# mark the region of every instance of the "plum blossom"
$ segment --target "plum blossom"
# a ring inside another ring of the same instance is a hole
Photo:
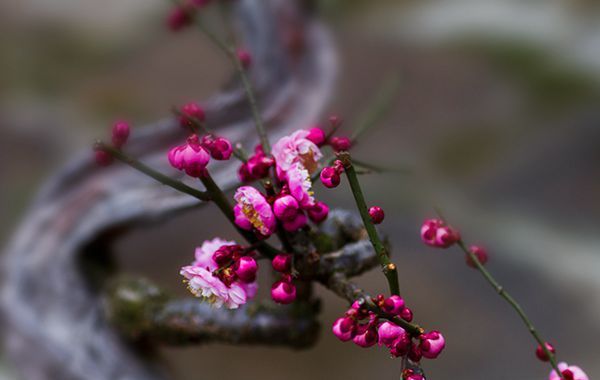
[[[285,178],[285,174],[297,164],[298,164],[310,174],[314,173],[318,167],[318,162],[323,156],[318,146],[312,141],[307,138],[312,135],[308,130],[298,130],[288,136],[284,136],[273,146],[272,153],[275,159],[278,174],[280,178]]]
[[[589,380],[589,378],[585,372],[581,368],[577,366],[570,366],[564,362],[558,363],[558,367],[561,372],[563,378],[569,380]],[[561,377],[557,374],[555,370],[552,370],[549,376],[549,380],[561,380]]]
[[[276,225],[276,219],[271,206],[263,195],[256,188],[249,186],[241,186],[235,193],[234,198],[237,203],[234,208],[235,222],[240,228],[247,230],[256,229],[262,236],[269,236],[275,231]]]

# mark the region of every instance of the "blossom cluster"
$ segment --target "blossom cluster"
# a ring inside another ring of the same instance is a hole
[[[377,343],[388,348],[390,353],[394,357],[407,357],[414,362],[418,362],[424,357],[430,359],[436,359],[445,347],[445,339],[439,331],[424,332],[413,339],[409,332],[393,321],[396,317],[408,322],[412,321],[413,315],[411,310],[405,306],[405,302],[400,296],[394,295],[387,297],[380,295],[372,300],[379,313],[369,310],[358,302],[354,302],[345,315],[334,322],[332,331],[342,341],[352,341],[357,345],[364,348],[373,346]]]

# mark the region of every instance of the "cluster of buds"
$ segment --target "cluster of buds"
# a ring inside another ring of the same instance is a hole
[[[226,139],[222,137],[215,137],[211,135],[205,135],[201,140],[196,133],[187,138],[186,144],[174,147],[169,151],[168,156],[169,163],[175,168],[185,172],[188,176],[199,178],[205,176],[207,166],[211,158],[218,160],[226,160],[230,158],[233,150],[230,142]]]
[[[281,276],[279,280],[273,283],[271,290],[271,297],[276,303],[283,304],[291,304],[296,298],[296,294],[297,292],[296,287],[292,282],[293,278],[292,273],[292,264],[293,256],[290,254],[278,254],[272,261],[272,266],[275,271],[281,274]]]
[[[460,232],[447,225],[441,219],[427,219],[421,227],[421,238],[424,243],[430,246],[440,248],[447,248],[458,242],[460,239]]]
[[[342,341],[352,341],[360,347],[370,347],[376,344],[387,347],[393,357],[407,357],[414,362],[419,362],[423,357],[431,359],[437,358],[445,346],[445,340],[441,333],[436,331],[420,334],[415,340],[404,328],[394,323],[393,318],[401,318],[408,322],[412,320],[412,311],[406,307],[403,299],[397,295],[393,295],[387,298],[381,294],[372,300],[387,320],[381,321],[378,315],[372,311],[366,309],[356,301],[342,318],[337,319],[333,325],[333,333]]]
[[[275,161],[272,157],[268,157],[264,152],[262,147],[259,143],[254,150],[254,154],[250,156],[246,162],[241,165],[238,171],[238,175],[241,181],[245,183],[252,182],[256,180],[263,179],[269,176],[270,169],[275,165]]]
[[[195,254],[195,260],[191,265],[183,267],[180,272],[187,282],[189,291],[197,297],[203,298],[217,307],[225,306],[232,309],[240,306],[256,295],[257,289],[256,276],[258,268],[257,261],[253,258],[254,252],[233,242],[216,238],[209,241],[205,241],[202,246],[197,248]]]
[[[117,149],[121,149],[125,145],[129,138],[130,132],[130,125],[125,121],[118,121],[113,124],[111,132],[111,139],[113,146]],[[94,157],[97,164],[101,166],[106,166],[110,165],[113,161],[112,155],[105,150],[98,146],[94,150]]]

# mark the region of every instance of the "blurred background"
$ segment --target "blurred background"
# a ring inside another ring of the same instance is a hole
[[[391,237],[403,291],[420,324],[443,331],[449,345],[441,359],[424,363],[430,379],[545,380],[549,367],[535,359],[533,341],[516,315],[465,262],[457,250],[437,251],[420,245],[418,230],[423,218],[434,216],[432,206],[436,203],[470,243],[485,243],[491,255],[489,268],[517,298],[544,335],[558,347],[559,358],[584,368],[591,379],[600,376],[596,343],[600,338],[600,201],[600,9],[595,1],[529,0],[483,0],[409,1],[323,0],[316,2],[322,19],[331,27],[339,49],[341,70],[336,94],[328,108],[352,123],[391,72],[399,75],[400,86],[391,111],[357,148],[355,155],[365,160],[408,168],[413,174],[364,176],[366,196],[387,210],[383,230]],[[125,118],[140,126],[166,116],[172,104],[206,98],[217,91],[230,74],[219,53],[195,32],[173,36],[162,26],[166,5],[158,0],[51,0],[4,0],[0,4],[0,242],[3,247],[44,179],[102,134],[115,118]],[[322,340],[308,351],[213,345],[182,349],[164,348],[164,357],[178,380],[197,379],[201,370],[207,378],[306,379],[398,379],[400,363],[381,349],[363,350],[351,344],[341,344],[327,329],[347,305],[318,288],[324,300]],[[138,230],[117,242],[117,257],[122,271],[148,276],[175,293],[185,295],[177,270],[189,261],[194,247],[214,234],[235,236],[233,231],[209,208],[187,213],[167,223]],[[318,196],[346,209],[353,206],[347,191],[328,192],[318,187]],[[358,280],[373,293],[386,287],[382,276],[376,271]],[[0,353],[0,379],[18,379]],[[181,234],[181,226],[200,225],[196,235]]]

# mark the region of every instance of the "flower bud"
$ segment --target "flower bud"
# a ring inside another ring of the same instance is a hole
[[[332,330],[335,336],[342,341],[348,341],[353,339],[355,335],[356,329],[356,322],[351,318],[343,317],[336,320],[333,325]]]
[[[208,150],[210,151],[211,157],[217,160],[229,160],[233,152],[233,148],[231,143],[228,139],[221,137],[217,137],[211,141],[208,145]]]
[[[485,265],[488,261],[488,257],[487,253],[485,249],[478,246],[472,246],[468,249],[474,254],[481,265]],[[469,267],[473,268],[477,268],[476,264],[469,255],[466,255],[466,262]]]
[[[120,148],[126,143],[129,137],[130,133],[130,127],[128,123],[124,121],[118,121],[113,125],[112,132],[112,141],[116,148]]]
[[[418,362],[422,359],[423,355],[421,351],[421,349],[419,345],[412,343],[408,353],[407,355],[410,360],[414,362]]]
[[[96,163],[100,166],[101,166],[105,167],[111,165],[113,161],[114,160],[111,154],[101,149],[96,149],[94,153],[94,158]]]
[[[241,182],[246,183],[251,182],[255,179],[254,178],[249,172],[247,163],[242,163],[242,164],[238,170],[238,178],[239,178]]]
[[[326,136],[324,131],[319,127],[314,127],[309,130],[308,136],[307,134],[306,138],[315,144],[320,147],[321,146],[326,142]]]
[[[386,313],[394,315],[399,315],[405,308],[405,302],[399,295],[393,295],[386,299],[385,299],[381,307]]]
[[[376,344],[378,340],[378,335],[376,327],[369,324],[364,325],[359,325],[356,330],[356,334],[353,339],[353,342],[357,345],[361,347],[366,348],[370,347]]]
[[[346,151],[350,149],[352,145],[350,138],[346,137],[332,137],[329,142],[333,150],[337,152],[344,151]]]
[[[312,222],[316,223],[320,223],[325,220],[328,216],[329,212],[329,208],[328,205],[323,202],[317,202],[314,206],[307,210],[308,215]]]
[[[562,378],[557,374],[555,370],[552,370],[549,377],[549,380],[560,380],[564,379],[569,380],[589,380],[589,378],[586,374],[580,367],[572,365],[570,367],[566,362],[562,362],[557,365],[562,374]]]
[[[296,214],[294,218],[289,220],[283,221],[283,228],[288,232],[295,232],[300,229],[306,226],[308,220],[306,216],[303,212],[302,213],[301,211]]]
[[[326,167],[321,171],[320,178],[323,185],[329,188],[333,188],[337,187],[340,183],[341,180],[340,176],[335,169],[336,168],[330,167]]]
[[[242,282],[246,283],[250,283],[255,281],[258,268],[256,261],[251,257],[247,256],[243,256],[238,259],[235,264],[234,269],[235,273]]]
[[[191,24],[192,20],[188,10],[181,6],[175,6],[170,12],[167,18],[167,25],[170,30],[174,32],[178,31]]]
[[[448,226],[444,226],[437,229],[435,242],[437,247],[443,248],[447,248],[454,244],[460,240],[460,236],[459,232],[454,230]]]
[[[402,380],[425,380],[425,378],[423,375],[419,374],[417,374],[414,370],[410,369],[405,369],[403,372],[402,376]]]
[[[437,219],[427,219],[423,224],[421,228],[421,238],[424,243],[431,246],[436,246],[436,237],[438,228],[442,226],[443,222]]]
[[[212,258],[215,263],[220,267],[221,267],[231,262],[231,261],[233,257],[233,252],[229,247],[229,246],[224,245],[219,248],[213,253]]]
[[[186,128],[192,127],[195,125],[194,121],[196,120],[202,123],[205,119],[205,113],[202,107],[200,107],[197,103],[191,102],[184,105],[181,109],[181,114],[179,119],[181,127],[188,127]]]
[[[244,69],[248,69],[251,66],[252,62],[252,58],[251,54],[247,50],[240,48],[236,49],[236,54],[237,58],[241,64]]]
[[[281,280],[276,282],[272,285],[271,292],[271,296],[273,300],[277,303],[282,304],[289,304],[293,302],[296,298],[296,287],[290,282]]]
[[[268,176],[270,167],[274,166],[274,159],[267,157],[263,154],[256,154],[248,159],[247,164],[248,171],[253,178],[258,179],[263,178]]]
[[[372,222],[375,224],[381,224],[384,219],[385,215],[383,209],[377,206],[372,206],[374,207],[370,207],[368,211]]]
[[[536,356],[537,356],[539,360],[546,362],[550,360],[550,359],[540,344],[536,349]],[[545,345],[548,351],[553,355],[554,355],[556,351],[553,345],[545,341]]]
[[[408,322],[411,322],[413,319],[413,314],[412,310],[407,307],[405,307],[400,313],[400,317],[404,320]]]
[[[299,208],[300,207],[297,201],[293,196],[289,195],[284,195],[276,199],[273,205],[273,209],[276,216],[279,220],[284,221],[289,221],[295,219],[297,216]]]
[[[380,324],[378,328],[378,333],[379,345],[383,345],[389,348],[392,348],[397,340],[408,333],[401,327],[397,325],[387,321]]]
[[[406,333],[401,335],[395,340],[390,348],[390,354],[394,357],[399,357],[404,356],[408,354],[412,346],[412,342],[409,334]]]
[[[278,254],[273,258],[272,262],[272,266],[275,271],[282,273],[289,273],[291,270],[292,261],[293,257],[291,254]]]
[[[445,347],[445,340],[442,334],[436,331],[432,331],[432,332],[420,335],[421,342],[419,346],[422,354],[425,358],[432,359],[436,359]]]

